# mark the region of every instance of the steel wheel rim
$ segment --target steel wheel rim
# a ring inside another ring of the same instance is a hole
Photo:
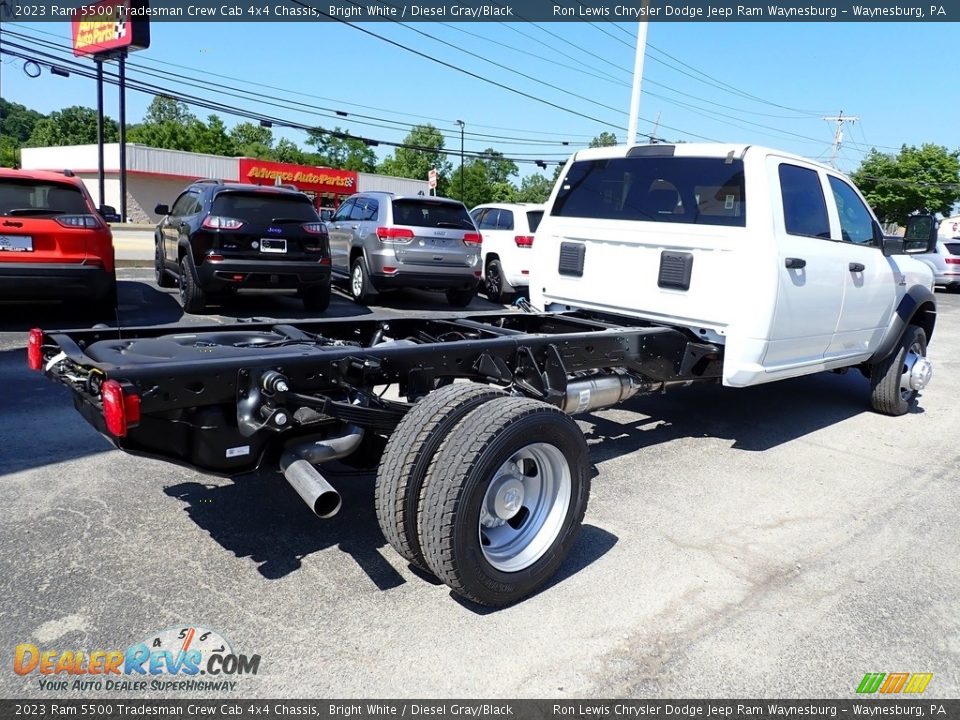
[[[904,357],[900,378],[900,395],[902,400],[909,401],[921,389],[913,386],[914,381],[913,377],[914,369],[918,363],[926,363],[926,359],[924,353],[924,349],[919,341],[915,341],[908,347]],[[929,379],[929,374],[923,384],[924,386]]]
[[[568,462],[558,447],[545,443],[533,443],[514,452],[496,471],[488,486],[482,501],[478,523],[478,534],[484,558],[496,569],[503,572],[517,572],[528,568],[545,554],[560,534],[567,515],[572,491],[572,475]]]
[[[351,278],[351,289],[353,296],[358,298],[361,296],[363,287],[363,272],[361,266],[358,264],[354,266]]]

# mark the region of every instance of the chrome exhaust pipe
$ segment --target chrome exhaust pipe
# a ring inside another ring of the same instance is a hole
[[[314,514],[321,518],[326,519],[334,516],[342,506],[342,499],[339,492],[330,484],[314,465],[347,456],[356,450],[363,438],[364,430],[348,424],[343,435],[318,440],[302,439],[290,445],[283,454],[280,461],[280,468],[285,478],[301,497]]]

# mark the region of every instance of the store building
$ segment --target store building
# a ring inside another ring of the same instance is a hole
[[[353,171],[245,158],[229,157],[155,148],[127,143],[127,221],[134,223],[156,223],[160,218],[152,211],[158,203],[171,204],[187,184],[198,178],[217,178],[225,181],[263,185],[292,184],[313,198],[317,207],[337,207],[344,198],[358,191],[387,191],[405,195],[430,194],[428,181],[394,177]],[[97,145],[86,145],[21,149],[21,164],[24,169],[58,170],[69,169],[84,181],[95,202],[120,209],[119,143],[104,145],[104,199],[99,199]]]

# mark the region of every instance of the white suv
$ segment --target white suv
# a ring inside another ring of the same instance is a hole
[[[509,302],[516,293],[526,293],[529,282],[529,267],[535,232],[545,210],[542,204],[523,203],[519,204],[498,204],[479,205],[470,212],[483,237],[482,247],[484,275],[483,287],[488,299],[494,302]]]

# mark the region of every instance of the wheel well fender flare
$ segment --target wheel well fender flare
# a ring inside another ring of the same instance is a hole
[[[879,362],[890,354],[900,341],[908,326],[915,324],[924,330],[928,343],[932,336],[936,320],[936,300],[932,291],[924,286],[914,285],[908,289],[893,314],[879,346],[868,362],[873,363]]]

